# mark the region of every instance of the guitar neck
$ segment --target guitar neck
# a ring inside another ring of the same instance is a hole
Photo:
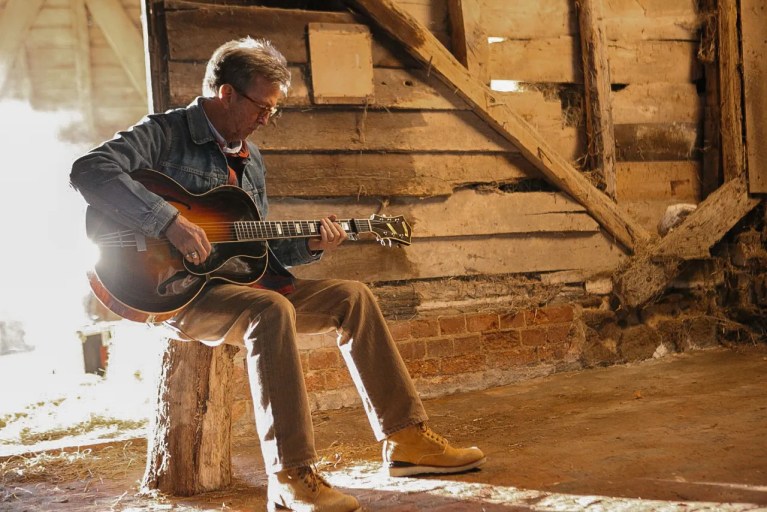
[[[321,236],[320,231],[321,222],[317,220],[290,220],[288,221],[239,221],[234,223],[235,234],[238,241],[255,240],[266,240],[296,238],[309,238]],[[342,219],[336,221],[352,239],[361,233],[373,232],[370,219]]]

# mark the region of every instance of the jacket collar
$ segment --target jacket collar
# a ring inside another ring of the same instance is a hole
[[[215,141],[215,138],[209,126],[207,117],[202,107],[202,103],[207,99],[203,97],[197,97],[187,107],[187,120],[192,140],[197,144],[204,144],[211,141]]]

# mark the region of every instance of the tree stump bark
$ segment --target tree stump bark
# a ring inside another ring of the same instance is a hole
[[[163,353],[161,370],[158,381],[155,410],[150,426],[146,468],[141,487],[143,492],[157,490],[170,495],[187,496],[223,488],[231,484],[231,419],[233,358],[238,349],[230,344],[211,348],[200,343],[169,340]]]

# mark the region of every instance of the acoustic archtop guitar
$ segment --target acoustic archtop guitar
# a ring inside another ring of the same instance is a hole
[[[221,186],[202,194],[192,194],[168,176],[153,170],[138,170],[130,174],[132,178],[173,205],[186,217],[204,230],[213,248],[207,260],[197,265],[190,263],[166,238],[152,239],[118,223],[89,206],[86,212],[86,229],[88,236],[100,249],[100,260],[87,275],[94,294],[109,310],[124,318],[140,322],[159,322],[169,319],[195,298],[208,283],[216,280],[247,285],[257,282],[266,270],[268,262],[267,241],[281,239],[319,237],[320,220],[265,221],[260,219],[258,209],[249,195],[237,186]],[[352,240],[357,240],[361,234],[371,233],[383,244],[411,244],[411,228],[402,216],[394,217],[374,215],[367,219],[346,219],[337,221]]]

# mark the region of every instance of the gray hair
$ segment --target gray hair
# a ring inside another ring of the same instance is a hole
[[[287,67],[287,61],[280,51],[268,40],[247,37],[230,41],[217,48],[207,63],[205,75],[202,86],[203,95],[209,97],[215,96],[219,87],[224,84],[229,84],[239,91],[245,91],[252,83],[256,76],[260,76],[279,87],[283,94],[287,95],[291,80],[290,72]]]

